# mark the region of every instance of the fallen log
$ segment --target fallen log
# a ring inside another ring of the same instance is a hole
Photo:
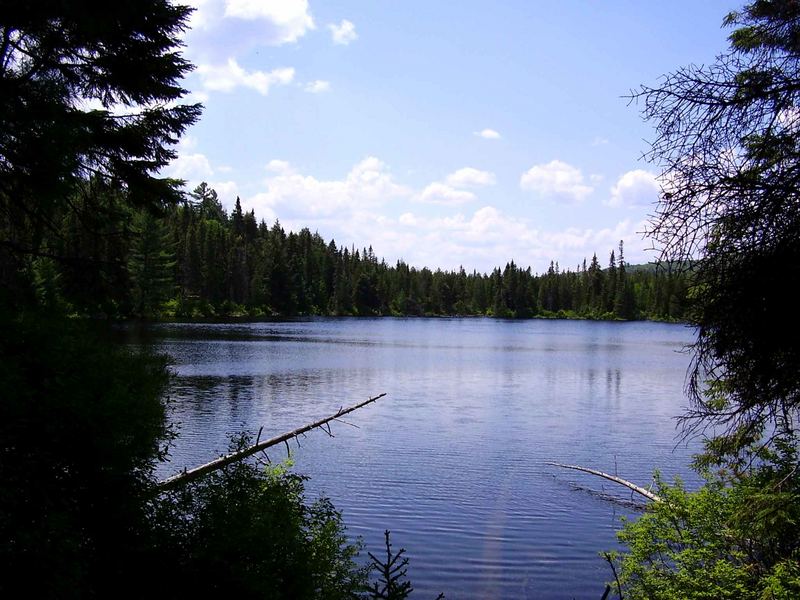
[[[631,482],[616,476],[593,469],[575,465],[570,465],[553,462],[547,462],[546,464],[563,468],[571,469],[587,473],[601,477],[622,485],[643,496],[655,502],[661,501],[660,496],[646,489],[636,485]]]
[[[192,469],[186,470],[161,481],[156,484],[154,491],[159,493],[173,489],[179,486],[190,482],[232,463],[239,461],[267,448],[286,442],[315,428],[321,428],[331,436],[330,429],[324,429],[324,425],[345,415],[378,400],[387,394],[383,393],[358,404],[345,408],[340,408],[338,412],[334,414],[267,440],[255,444],[244,449],[221,457]]]

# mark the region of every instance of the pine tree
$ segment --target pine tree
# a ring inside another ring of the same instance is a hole
[[[634,296],[632,287],[627,276],[623,252],[623,241],[620,239],[619,246],[616,289],[615,292],[614,313],[617,318],[624,319],[632,319],[634,316]]]
[[[589,309],[592,314],[599,315],[603,312],[604,276],[599,264],[596,254],[593,254],[592,260],[587,271],[588,277],[589,295]]]
[[[134,239],[128,265],[132,287],[133,313],[139,316],[152,316],[157,315],[162,304],[171,297],[175,289],[174,272],[175,261],[171,235],[162,221],[145,211],[137,211],[133,218]]]

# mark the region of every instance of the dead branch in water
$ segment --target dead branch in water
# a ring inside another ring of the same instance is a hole
[[[570,465],[553,462],[547,462],[548,465],[580,471],[601,477],[622,485],[643,496],[653,501],[661,501],[660,497],[646,489],[636,485],[631,482],[616,476],[605,473],[601,471],[574,465]]]
[[[189,470],[185,470],[157,483],[155,487],[155,493],[164,492],[194,480],[229,464],[239,461],[267,448],[285,442],[288,450],[288,441],[316,428],[320,428],[331,436],[330,427],[326,430],[324,426],[333,420],[337,420],[342,416],[361,408],[384,397],[386,392],[365,401],[347,408],[341,408],[334,414],[267,440],[255,444],[244,449],[218,458],[212,461]]]

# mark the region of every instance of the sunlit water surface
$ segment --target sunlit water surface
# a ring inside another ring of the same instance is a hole
[[[433,598],[442,590],[448,598],[600,598],[611,573],[598,552],[618,548],[615,536],[622,516],[638,513],[606,498],[607,494],[629,501],[631,494],[605,480],[545,465],[547,461],[579,464],[610,472],[647,486],[655,468],[669,478],[677,474],[691,478],[687,465],[696,447],[678,444],[675,417],[685,409],[683,389],[689,357],[680,351],[692,338],[692,331],[680,325],[567,321],[507,321],[484,319],[380,319],[318,319],[283,322],[216,324],[171,324],[154,326],[156,346],[174,358],[171,419],[179,425],[179,435],[162,476],[205,462],[225,451],[230,433],[245,430],[254,434],[263,425],[263,438],[291,429],[382,392],[388,396],[346,418],[358,428],[335,422],[333,439],[317,430],[291,446],[296,470],[311,477],[307,489],[312,497],[325,493],[343,513],[349,536],[361,536],[369,550],[380,551],[385,528],[391,530],[394,548],[406,547],[416,598]],[[285,458],[285,447],[272,449],[272,460]]]

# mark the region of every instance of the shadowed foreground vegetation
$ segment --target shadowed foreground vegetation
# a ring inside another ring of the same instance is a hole
[[[708,483],[695,493],[662,483],[656,504],[620,535],[628,551],[609,558],[619,569],[618,593],[628,599],[712,598],[787,599],[800,597],[800,480],[797,427],[800,420],[800,324],[787,282],[797,281],[800,247],[800,5],[789,0],[757,0],[729,17],[731,49],[711,66],[682,69],[636,95],[658,130],[650,155],[672,187],[663,194],[650,235],[665,248],[662,265],[694,265],[691,282],[669,271],[629,270],[620,249],[603,270],[596,259],[574,271],[552,268],[537,277],[512,263],[489,274],[416,270],[402,263],[389,267],[369,250],[342,249],[307,231],[286,234],[277,223],[269,228],[238,207],[226,216],[213,192],[202,185],[188,202],[178,182],[156,176],[175,156],[171,148],[201,113],[200,105],[181,105],[181,78],[193,67],[180,55],[180,38],[192,9],[162,0],[111,3],[4,2],[0,14],[0,424],[0,596],[47,598],[203,596],[210,592],[245,598],[402,598],[410,591],[401,552],[373,562],[379,579],[369,587],[367,570],[355,561],[358,546],[346,540],[341,517],[327,500],[306,501],[302,478],[280,467],[238,463],[175,492],[154,495],[155,469],[171,439],[163,394],[168,377],[165,361],[145,349],[133,352],[109,341],[109,322],[91,316],[211,316],[223,314],[486,314],[515,317],[569,315],[597,318],[687,318],[698,330],[690,382],[689,430],[709,436],[696,464]],[[90,99],[104,108],[85,108]]]
[[[664,249],[664,259],[679,261],[700,256],[694,276],[689,322],[698,328],[687,388],[691,409],[683,418],[686,435],[701,435],[706,445],[693,466],[706,480],[699,490],[689,493],[679,484],[659,483],[660,498],[638,521],[628,524],[619,536],[629,551],[617,556],[620,578],[618,592],[626,598],[655,600],[688,599],[787,600],[800,597],[800,353],[800,319],[781,282],[797,281],[800,247],[800,3],[784,0],[757,0],[726,16],[724,24],[732,29],[729,49],[710,65],[691,65],[664,76],[656,87],[644,87],[633,96],[643,107],[644,118],[654,121],[656,136],[646,157],[662,169],[662,180],[668,182],[648,235]]]
[[[182,197],[180,182],[155,176],[176,156],[171,147],[200,114],[201,105],[181,105],[181,78],[193,67],[180,56],[180,37],[192,9],[162,0],[111,3],[81,2],[3,3],[0,16],[0,408],[0,598],[194,598],[212,595],[243,598],[402,598],[410,586],[403,585],[405,575],[385,583],[382,574],[401,575],[377,562],[364,566],[355,560],[361,546],[346,539],[342,518],[327,499],[306,500],[302,478],[281,466],[260,467],[243,461],[169,493],[156,494],[156,466],[164,458],[173,435],[166,418],[167,361],[146,348],[133,351],[114,342],[111,321],[96,317],[146,313],[170,282],[174,251],[158,233]],[[104,108],[85,108],[89,99]]]

